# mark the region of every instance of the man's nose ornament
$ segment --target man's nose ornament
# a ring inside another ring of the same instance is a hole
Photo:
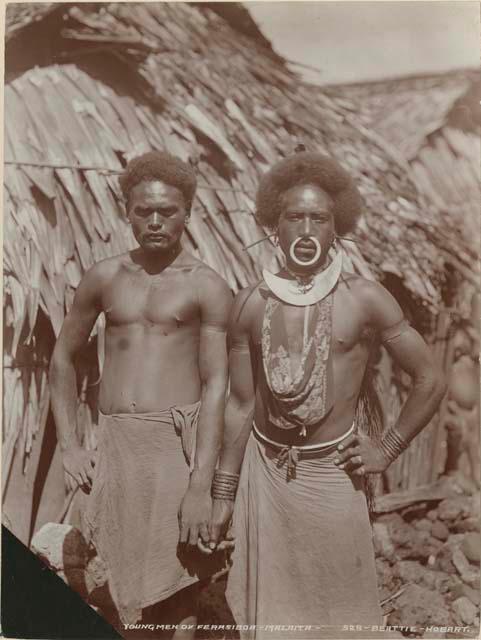
[[[318,240],[313,236],[309,236],[309,240],[315,245],[316,251],[314,256],[309,260],[305,261],[300,259],[295,255],[295,251],[297,244],[303,240],[302,236],[297,238],[291,243],[289,253],[291,258],[294,263],[300,266],[310,266],[316,263],[319,259],[321,255],[321,246]]]

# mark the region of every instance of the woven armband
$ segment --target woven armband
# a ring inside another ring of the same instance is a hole
[[[387,328],[380,332],[380,342],[383,344],[392,340],[398,337],[407,331],[411,327],[409,322],[405,317],[403,319],[392,326]]]
[[[220,470],[215,470],[212,486],[212,498],[217,499],[235,501],[235,497],[240,475]]]
[[[409,445],[409,444],[393,426],[382,438],[379,445],[384,455],[391,464]]]

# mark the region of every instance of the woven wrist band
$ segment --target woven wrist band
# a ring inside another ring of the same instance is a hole
[[[230,500],[234,502],[240,475],[219,470],[215,470],[212,486],[212,497],[216,499]]]
[[[389,462],[393,462],[409,445],[393,426],[383,437],[380,443],[380,446],[384,454],[389,461]]]

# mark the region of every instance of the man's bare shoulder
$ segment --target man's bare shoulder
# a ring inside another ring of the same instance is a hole
[[[187,282],[191,297],[199,306],[203,323],[210,325],[215,325],[225,328],[227,324],[233,297],[232,293],[226,282],[218,273],[203,262],[188,253],[184,253],[182,260],[178,263],[177,267],[183,271],[187,277]]]
[[[123,265],[127,265],[129,261],[129,253],[125,253],[119,255],[104,259],[96,263],[89,269],[85,273],[82,279],[82,283],[84,286],[89,285],[93,286],[98,285],[104,285],[112,280],[113,278],[119,271]]]
[[[203,297],[207,296],[214,295],[218,298],[220,296],[232,300],[232,293],[226,281],[216,271],[200,260],[190,254],[186,254],[184,261],[182,263],[182,269],[187,271],[192,280],[194,287],[199,289],[199,292],[203,294]]]
[[[347,272],[343,271],[341,277],[340,284],[340,288],[349,291],[358,298],[360,302],[370,301],[374,298],[381,296],[388,291],[380,284],[376,280],[372,280],[351,272]]]
[[[343,273],[341,286],[344,291],[348,291],[354,298],[365,312],[366,318],[376,326],[384,326],[397,321],[403,317],[403,313],[397,301],[388,290],[377,281],[365,278],[356,274],[348,273]]]

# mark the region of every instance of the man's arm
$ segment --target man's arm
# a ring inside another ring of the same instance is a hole
[[[249,342],[250,330],[250,319],[246,304],[253,288],[249,288],[240,292],[235,299],[230,318],[228,331],[229,355],[230,391],[225,414],[225,428],[219,464],[219,471],[231,474],[239,474],[252,425],[255,402],[255,392]],[[212,519],[210,529],[211,548],[215,548],[220,536],[224,534],[231,518],[234,504],[232,500],[214,499]]]
[[[354,436],[338,448],[345,452],[339,456],[341,467],[358,475],[365,473],[384,471],[393,460],[397,452],[410,442],[429,422],[437,410],[446,391],[446,384],[439,366],[434,360],[430,350],[419,333],[403,321],[403,313],[397,302],[386,289],[375,283],[368,283],[363,301],[369,315],[369,323],[379,332],[384,346],[395,361],[411,377],[412,387],[388,441],[383,438],[383,445],[380,450],[383,456],[373,456],[366,441],[360,436]]]
[[[194,466],[190,479],[190,483],[179,510],[180,542],[197,544],[199,535],[206,543],[209,538],[208,528],[211,512],[211,498],[210,494],[212,479],[221,444],[227,382],[227,365],[226,332],[229,313],[232,302],[232,295],[226,283],[215,274],[209,272],[199,288],[200,321],[199,370],[201,385],[201,406],[198,420]]]
[[[73,482],[69,482],[72,489],[76,482],[87,492],[92,479],[93,455],[81,447],[77,437],[77,407],[78,403],[75,358],[87,342],[100,310],[100,291],[103,267],[96,264],[83,278],[78,288],[71,308],[65,319],[53,352],[50,365],[50,384],[52,408],[57,430],[57,436],[63,459],[64,469]]]

